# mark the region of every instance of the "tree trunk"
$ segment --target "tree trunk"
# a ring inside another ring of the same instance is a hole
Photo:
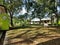
[[[6,33],[6,31],[0,31],[2,34],[1,38],[0,39],[0,45],[3,45]]]
[[[14,27],[13,20],[13,13],[10,12],[10,19],[11,23],[10,21],[11,27]]]
[[[40,19],[40,25],[41,23],[41,17]]]
[[[51,25],[53,25],[53,17],[51,13]]]
[[[57,13],[56,11],[55,15],[56,14],[57,21],[56,19],[57,27],[59,24],[58,23],[59,21],[59,17]]]
[[[11,25],[13,28],[13,17],[11,15]]]
[[[59,23],[58,25],[59,21],[59,16],[57,14],[57,24],[59,27]]]

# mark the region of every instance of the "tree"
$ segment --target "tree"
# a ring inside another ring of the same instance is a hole
[[[4,7],[4,9],[2,10],[0,10],[0,13],[9,13],[10,15],[11,21],[11,25],[13,28],[13,17],[14,13],[18,12],[19,14],[21,4],[22,4],[21,0],[0,0],[0,6]],[[1,40],[0,41],[2,40],[3,41],[5,37],[6,31],[7,30],[2,31],[1,29],[0,34],[1,38],[0,36]],[[17,2],[19,3],[16,3]],[[2,41],[2,43],[3,43],[3,42]]]
[[[58,18],[56,6],[56,1],[54,0],[36,0],[36,1],[39,5],[43,5],[44,8],[43,13],[47,13],[48,12],[50,16],[51,14],[51,21],[52,19],[52,14],[54,13],[55,14],[57,19],[57,24],[58,22]]]
[[[19,7],[22,5],[22,1],[20,0],[4,0],[3,6],[4,5],[5,5],[9,14],[10,14],[11,26],[13,27],[14,26],[13,23],[13,17],[14,13],[18,13],[16,12],[20,11],[21,8]],[[16,3],[17,2],[19,3]]]

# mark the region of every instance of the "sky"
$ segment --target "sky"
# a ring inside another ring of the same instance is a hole
[[[60,6],[57,6],[57,11],[59,14],[60,10]]]
[[[27,12],[25,8],[26,7],[22,7],[22,11],[18,14],[21,15],[19,14],[24,15],[26,12],[27,14]]]

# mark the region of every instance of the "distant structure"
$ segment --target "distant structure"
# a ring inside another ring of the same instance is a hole
[[[45,24],[43,23],[51,24],[51,18],[47,17],[45,19],[45,17],[41,19],[41,23],[42,23]]]
[[[31,24],[40,24],[41,21],[41,24],[48,23],[46,24],[51,24],[51,18],[47,17],[46,19],[45,17],[40,20],[39,18],[34,18],[31,20]]]
[[[31,20],[31,24],[39,24],[40,23],[40,19],[38,18],[34,18]]]

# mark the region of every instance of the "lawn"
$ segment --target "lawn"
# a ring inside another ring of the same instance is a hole
[[[54,27],[52,28],[52,27],[40,27],[38,26],[38,27],[28,27],[28,28],[20,28],[20,29],[14,29],[14,30],[7,31],[7,33],[6,33],[5,41],[4,42],[5,45],[55,45],[55,44],[57,45],[58,44],[60,45],[59,41],[60,41],[60,30],[59,30],[60,28],[56,28],[56,27]],[[56,42],[57,39],[59,40]],[[50,44],[50,43],[52,43]],[[54,40],[55,40],[55,41]],[[58,42],[58,43],[57,43]]]

